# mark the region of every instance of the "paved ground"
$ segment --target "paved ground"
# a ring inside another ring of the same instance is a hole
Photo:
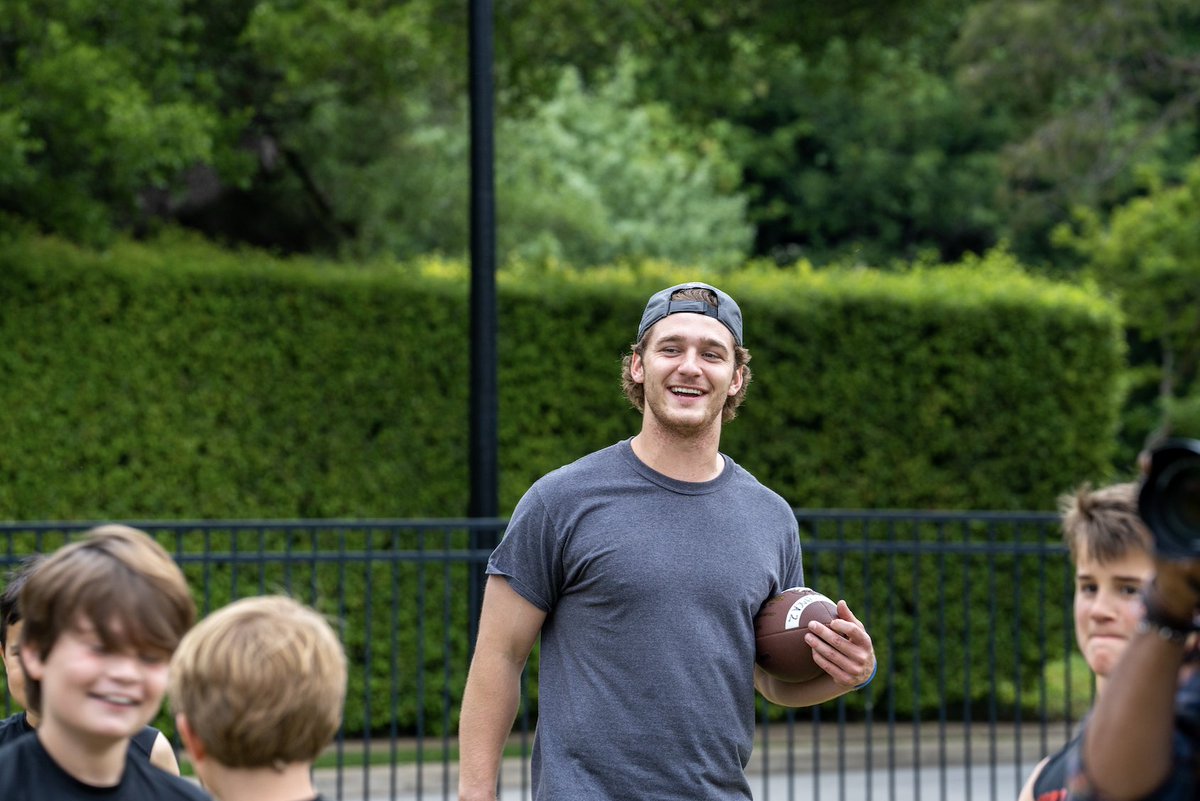
[[[772,727],[770,747],[764,749],[760,739],[748,769],[755,801],[925,801],[929,799],[970,799],[974,801],[1013,801],[1027,773],[1041,756],[1061,745],[1067,733],[1061,726],[1046,732],[1037,727],[990,726],[978,723],[968,731],[959,726],[941,727],[936,723],[897,724],[890,739],[886,727],[847,726],[839,738],[836,724],[823,724],[820,732],[828,732],[814,750],[812,724],[798,724],[792,733],[794,760],[788,764],[788,733],[783,726]],[[317,786],[329,801],[427,801],[456,798],[457,764],[434,763],[419,772],[414,765],[346,769],[339,779],[335,770],[318,770]],[[522,760],[506,759],[502,772],[502,801],[528,800],[528,775]],[[373,745],[374,750],[387,752],[387,743]]]

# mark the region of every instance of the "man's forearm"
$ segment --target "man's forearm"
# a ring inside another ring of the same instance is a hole
[[[459,725],[459,801],[495,801],[499,769],[504,747],[518,711],[521,668],[502,658],[490,658],[478,654],[473,662],[464,692]]]
[[[1106,798],[1122,801],[1142,798],[1160,786],[1172,768],[1172,743],[1175,693],[1179,669],[1183,658],[1183,647],[1149,632],[1136,635],[1111,675],[1086,727],[1083,744],[1083,764],[1091,786]]]

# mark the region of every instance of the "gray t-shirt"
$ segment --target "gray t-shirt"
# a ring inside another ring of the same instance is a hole
[[[488,573],[506,576],[515,591],[548,614],[541,632],[538,725],[533,754],[533,797],[539,801],[574,799],[751,799],[744,771],[753,745],[755,714],[753,617],[766,599],[784,588],[804,584],[796,517],[787,503],[727,457],[721,475],[708,483],[678,482],[652,470],[636,459],[628,440],[589,455],[538,480],[517,505],[505,536],[489,560]]]

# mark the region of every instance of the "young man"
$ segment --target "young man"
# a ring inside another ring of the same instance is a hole
[[[843,601],[831,626],[814,624],[808,637],[826,674],[805,683],[789,684],[771,678],[755,665],[753,618],[765,600],[785,588],[804,584],[797,522],[789,505],[718,450],[722,425],[734,417],[750,378],[739,307],[726,292],[697,282],[668,288],[650,297],[624,368],[623,385],[642,418],[640,433],[537,480],[518,504],[503,540],[491,557],[477,643],[464,695],[460,723],[460,800],[495,800],[501,751],[518,709],[520,676],[535,640],[541,635],[538,729],[533,752],[534,799],[751,799],[744,770],[753,745],[756,689],[773,702],[795,706],[815,704],[841,695],[868,681],[875,664],[871,638]]]
[[[341,721],[346,683],[346,663],[342,646],[328,622],[312,609],[286,597],[268,596],[239,600],[206,617],[186,636],[172,659],[168,693],[179,731],[198,777],[218,801],[320,801],[311,781],[312,763],[335,736]]]
[[[1137,514],[1137,484],[1122,483],[1095,490],[1085,486],[1060,499],[1063,535],[1075,568],[1074,623],[1077,644],[1095,678],[1097,695],[1104,692],[1110,673],[1136,631],[1142,617],[1141,591],[1154,572],[1152,537]],[[1021,792],[1018,801],[1062,801],[1067,797],[1068,763],[1081,744],[1077,734],[1063,748],[1042,760],[1033,770]]]
[[[183,575],[168,553],[144,532],[124,526],[108,525],[91,530],[81,539],[60,548],[29,574],[18,598],[22,625],[16,655],[24,681],[27,708],[39,722],[33,735],[18,738],[0,750],[0,797],[8,801],[93,798],[99,794],[115,799],[172,799],[196,801],[207,797],[192,784],[156,768],[134,754],[129,742],[159,711],[165,689],[169,656],[194,620],[195,608]]]
[[[9,695],[23,709],[0,722],[0,748],[20,736],[33,733],[39,722],[38,716],[27,709],[24,677],[18,656],[20,636],[23,625],[20,612],[19,594],[28,576],[41,560],[40,555],[26,559],[17,569],[10,572],[3,591],[0,595],[0,660],[4,665]],[[151,764],[174,775],[179,775],[178,763],[173,748],[164,735],[152,726],[146,726],[131,739],[133,753],[149,760]]]

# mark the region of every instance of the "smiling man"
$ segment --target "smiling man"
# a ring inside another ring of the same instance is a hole
[[[144,532],[126,526],[110,525],[90,530],[84,537],[55,551],[28,576],[18,598],[23,620],[17,652],[28,709],[39,719],[36,731],[0,748],[0,799],[10,800],[108,798],[117,801],[152,799],[195,801],[208,797],[192,784],[157,768],[131,750],[131,738],[143,730],[160,709],[166,687],[169,658],[195,617],[195,607],[182,573],[166,551]]]
[[[755,665],[753,618],[765,600],[785,588],[804,584],[797,521],[788,503],[719,451],[722,426],[733,419],[751,381],[741,311],[731,296],[708,284],[692,283],[667,288],[650,297],[623,369],[623,387],[643,419],[639,433],[538,479],[517,505],[504,538],[490,558],[479,632],[460,717],[460,800],[495,799],[502,749],[518,709],[521,674],[535,641],[541,636],[538,725],[532,762],[534,801],[631,798],[749,800],[751,795],[745,771],[753,743],[756,689],[773,702],[800,707],[823,702],[866,684],[876,664],[870,636],[842,600],[837,620],[809,635],[824,674],[806,683],[786,683],[769,677]]]

